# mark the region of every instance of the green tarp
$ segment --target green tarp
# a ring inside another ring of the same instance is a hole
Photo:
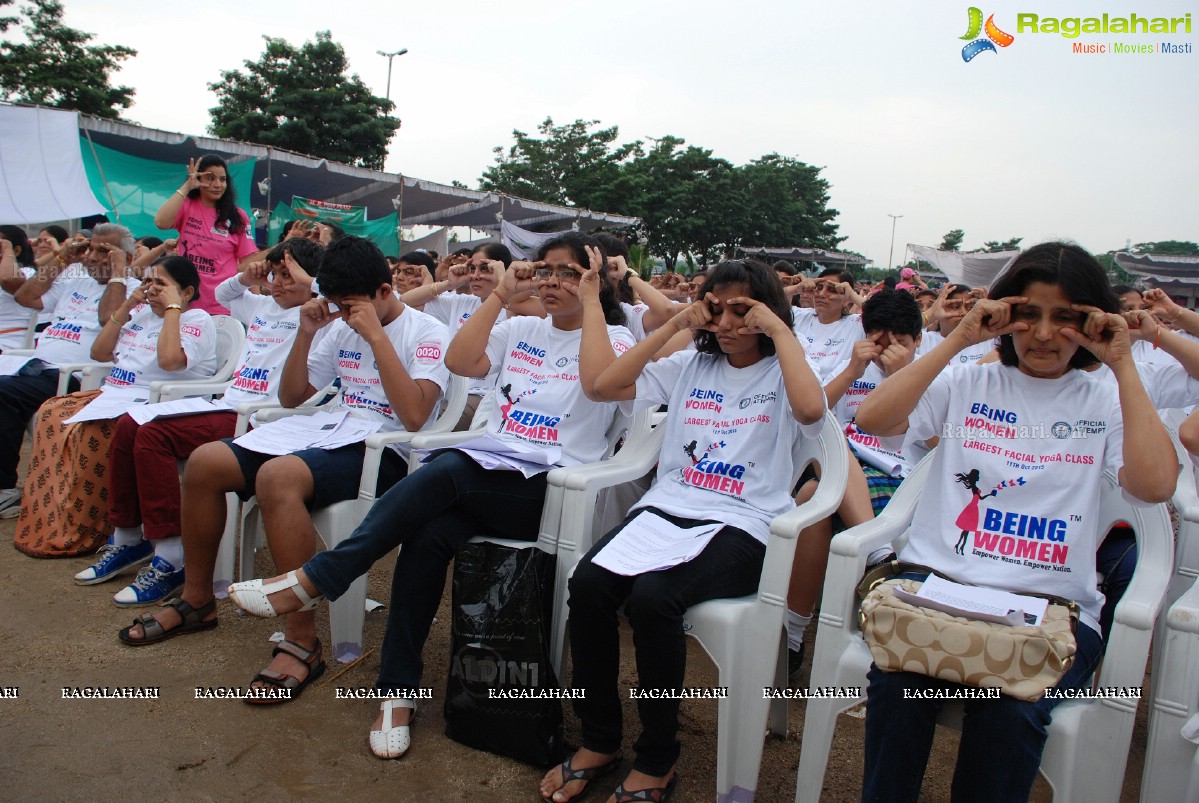
[[[383,218],[355,224],[347,221],[333,221],[344,230],[346,234],[358,236],[371,240],[388,256],[399,256],[399,242],[397,236],[398,217],[393,213]],[[268,236],[270,245],[277,242],[284,226],[288,221],[299,218],[313,220],[311,216],[294,213],[292,208],[280,202],[273,211],[268,226]]]
[[[89,142],[86,137],[80,136],[84,166],[92,191],[105,207],[109,218],[128,227],[136,237],[151,235],[165,237],[170,235],[157,229],[153,220],[156,212],[183,183],[186,176],[186,165],[155,161],[132,156]],[[255,161],[251,159],[229,165],[230,180],[242,207],[253,227],[254,222],[249,204]],[[119,216],[113,214],[114,203]]]

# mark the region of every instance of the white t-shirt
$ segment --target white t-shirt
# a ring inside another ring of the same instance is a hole
[[[619,305],[624,312],[626,317],[625,327],[629,330],[637,342],[644,340],[648,333],[646,332],[643,319],[645,315],[649,310],[648,305],[642,304],[633,305],[626,302],[620,302]]]
[[[1163,349],[1153,349],[1152,341],[1136,340],[1132,344],[1132,353],[1134,361],[1138,363],[1157,364],[1178,364],[1177,359]],[[1174,330],[1173,334],[1192,342],[1199,342],[1199,339],[1185,331]]]
[[[39,336],[35,356],[50,365],[87,362],[91,361],[91,345],[102,328],[98,315],[99,303],[106,287],[87,274],[69,276],[64,273],[55,280],[51,287],[41,298],[44,310],[53,310],[54,321]],[[127,285],[127,297],[137,289],[136,284]]]
[[[1168,363],[1135,363],[1138,374],[1154,407],[1158,410],[1179,409],[1188,407],[1199,403],[1199,381],[1189,375],[1181,364],[1176,359]],[[1107,365],[1101,365],[1092,372],[1095,377],[1115,387],[1117,386],[1115,376]]]
[[[425,304],[423,311],[442,322],[448,329],[451,341],[462,326],[481,306],[482,300],[472,294],[442,293]],[[472,378],[468,379],[468,394],[481,396],[491,392],[495,383],[495,371],[480,379]],[[507,310],[501,309],[497,318],[497,324],[509,318]]]
[[[833,368],[850,354],[855,343],[865,338],[860,314],[847,315],[829,324],[821,323],[814,310],[793,308],[794,322],[793,328],[809,359],[818,366],[818,377],[822,382],[829,377]]]
[[[607,450],[606,433],[618,411],[616,403],[594,403],[584,396],[579,376],[579,351],[582,329],[562,330],[554,327],[551,318],[516,316],[495,326],[490,333],[486,353],[494,371],[498,367],[498,377],[493,391],[495,399],[484,431],[496,438],[543,446],[560,446],[563,452],[557,465],[566,466],[599,461]],[[625,327],[607,326],[612,348],[619,356],[634,345],[632,336]]]
[[[229,309],[231,315],[246,327],[246,340],[230,385],[222,399],[230,408],[245,403],[269,403],[277,400],[279,377],[298,328],[300,307],[284,309],[270,296],[253,294],[233,276],[215,287],[214,296],[218,304]],[[324,337],[331,327],[318,330],[315,342]]]
[[[1074,600],[1080,605],[1084,622],[1095,629],[1104,597],[1097,589],[1095,555],[1101,536],[1096,519],[1104,469],[1117,476],[1122,463],[1123,425],[1116,387],[1088,373],[1072,369],[1059,379],[1030,378],[1017,368],[996,363],[979,366],[955,366],[941,372],[909,416],[908,440],[941,437],[925,490],[918,501],[909,541],[899,556],[903,560],[932,567],[957,581],[1019,593],[1048,594]],[[955,477],[977,471],[976,494]],[[967,534],[962,555],[955,550],[964,530]]]
[[[889,448],[891,444],[886,443],[875,436],[864,432],[857,427],[855,419],[856,410],[869,394],[886,378],[884,372],[871,361],[860,378],[852,383],[832,409],[834,415],[840,423],[854,453],[862,461],[894,477],[905,477],[926,453],[927,449],[914,444],[905,444],[902,449]],[[830,373],[825,385],[848,368],[850,361],[846,359]]]
[[[0,351],[8,349],[18,349],[24,346],[25,335],[31,316],[36,312],[19,304],[11,293],[0,289]],[[28,280],[37,274],[32,268],[19,268],[21,275]]]
[[[997,340],[990,340],[970,346],[957,353],[951,360],[949,365],[964,365],[977,363],[983,357],[996,349],[997,345]],[[922,340],[916,351],[916,357],[922,356],[930,351],[946,338],[937,331],[925,331],[922,336]]]
[[[328,325],[329,333],[312,347],[307,362],[309,384],[318,389],[340,377],[341,389],[335,406],[367,420],[383,420],[382,433],[406,430],[385,393],[374,356],[367,342],[342,319]],[[432,381],[444,391],[448,386],[449,374],[442,359],[449,340],[446,328],[434,318],[411,307],[405,307],[402,313],[383,328],[411,379]],[[439,400],[420,429],[425,429],[435,421],[442,407]],[[393,446],[400,454],[408,455],[409,446],[402,444]]]
[[[768,539],[771,520],[795,506],[791,492],[794,476],[791,445],[797,435],[818,437],[823,421],[803,426],[792,415],[777,357],[767,357],[747,368],[733,368],[723,355],[706,355],[696,351],[682,351],[648,364],[637,381],[634,408],[669,403],[662,452],[654,485],[633,508],[655,507],[672,515],[720,521],[745,531],[764,544]]]
[[[156,315],[147,304],[141,304],[133,310],[130,320],[122,327],[114,351],[114,365],[105,381],[106,386],[127,387],[131,386],[146,387],[154,381],[202,379],[213,376],[217,366],[215,326],[210,315],[201,309],[188,309],[181,314],[179,320],[180,343],[186,357],[186,367],[177,371],[165,371],[158,365],[158,343],[165,320]]]

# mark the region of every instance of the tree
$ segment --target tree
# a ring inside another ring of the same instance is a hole
[[[738,169],[744,181],[744,200],[747,205],[738,239],[749,244],[786,247],[793,246],[834,250],[846,238],[837,236],[838,227],[834,221],[839,212],[828,207],[830,184],[819,175],[822,169],[772,152]]]
[[[959,251],[964,238],[964,231],[961,229],[955,229],[948,232],[944,237],[938,249],[944,251]]]
[[[557,127],[548,116],[538,127],[539,138],[518,130],[513,130],[514,144],[505,152],[502,146],[494,148],[495,164],[485,170],[480,180],[480,189],[545,202],[613,212],[627,200],[627,187],[622,175],[622,167],[627,160],[642,155],[641,142],[612,146],[620,133],[617,126],[594,130],[600,122],[579,120]]]
[[[1180,241],[1168,240],[1166,241],[1139,243],[1132,248],[1134,252],[1140,254],[1149,254],[1163,256],[1199,256],[1199,244],[1188,241]]]
[[[985,241],[983,251],[989,253],[1006,251],[1019,249],[1019,244],[1023,238],[1017,237],[1004,241]]]
[[[134,89],[126,86],[110,86],[110,75],[124,60],[137,54],[136,50],[124,46],[88,44],[95,35],[63,25],[63,5],[56,0],[32,0],[32,5],[20,9],[26,20],[22,28],[26,39],[24,43],[5,41],[0,44],[0,98],[7,101],[74,110],[110,119],[118,119],[121,111],[133,105]],[[1,17],[0,33],[19,21],[17,17]],[[5,0],[0,6],[11,5],[11,0]]]
[[[376,170],[383,167],[390,138],[400,126],[400,120],[387,114],[395,107],[392,101],[374,96],[356,74],[347,76],[348,63],[343,47],[332,41],[329,31],[322,31],[298,49],[284,40],[265,36],[266,48],[258,62],[244,61],[245,71],[222,71],[221,80],[208,86],[218,97],[218,105],[210,110],[212,121],[208,131],[217,136],[277,147]]]

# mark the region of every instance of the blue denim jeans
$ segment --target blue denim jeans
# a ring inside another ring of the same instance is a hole
[[[460,452],[442,453],[427,465],[397,483],[379,498],[354,533],[334,549],[317,554],[302,568],[323,596],[333,601],[344,593],[352,582],[395,547],[402,545],[394,570],[386,634],[383,645],[377,689],[417,689],[423,670],[421,652],[444,589],[447,564],[461,546],[473,536],[484,535],[532,541],[537,539],[546,489],[546,473],[527,478],[515,471],[488,471]]]
[[[686,663],[686,637],[682,626],[686,608],[709,599],[738,597],[757,592],[766,546],[739,528],[724,527],[695,559],[668,569],[631,576],[618,575],[592,563],[593,558],[634,517],[636,513],[593,546],[577,567],[569,583],[569,635],[572,654],[573,688],[585,690],[586,698],[574,700],[574,708],[581,721],[583,747],[602,753],[619,752],[622,738],[622,716],[618,685],[619,673],[618,611],[623,604],[632,629],[640,689],[682,689]],[[676,763],[681,748],[677,736],[680,701],[676,699],[639,699],[637,705],[643,731],[635,744],[636,758],[633,768],[652,776],[665,776]],[[683,527],[697,526],[701,520],[673,516],[648,508],[663,518]]]
[[[30,367],[30,372],[19,375],[0,377],[0,490],[16,487],[21,446],[24,438],[26,425],[44,402],[55,395],[59,379],[59,372],[52,368],[42,368],[36,363]]]
[[[1039,767],[1053,708],[1061,700],[1045,698],[1033,703],[1002,696],[998,699],[966,700],[959,751],[952,784],[952,800],[973,803],[1027,801]],[[961,689],[962,685],[910,672],[883,672],[872,664],[868,677],[865,742],[865,767],[862,801],[918,801],[942,700],[904,698],[904,690]],[[1084,687],[1103,653],[1100,634],[1080,623],[1076,633],[1077,651],[1074,663],[1055,688],[1072,689]]]

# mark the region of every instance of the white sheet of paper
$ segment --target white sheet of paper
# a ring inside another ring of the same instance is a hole
[[[927,607],[957,616],[1015,626],[1037,626],[1041,624],[1048,607],[1048,601],[1042,598],[1020,595],[998,590],[960,584],[930,574],[917,594],[910,594],[902,589],[895,589],[896,597],[911,604]]]
[[[185,398],[173,401],[148,404],[129,411],[130,415],[140,426],[158,418],[174,417],[229,410],[229,406],[199,398]]]
[[[498,440],[488,435],[484,435],[464,442],[449,449],[418,450],[423,456],[420,462],[428,462],[442,452],[449,450],[462,451],[483,467],[490,470],[518,470],[527,478],[550,470],[556,466],[561,457],[561,447],[555,446],[548,447],[522,443]]]
[[[233,441],[244,448],[264,454],[283,455],[311,447],[313,443],[334,432],[348,414],[345,410],[335,412],[323,412],[307,415],[291,416],[259,426]]]
[[[115,419],[137,407],[145,405],[149,400],[150,393],[148,388],[105,387],[102,393],[76,414],[62,423],[63,425],[99,420]]]
[[[643,511],[619,532],[593,559],[594,564],[617,574],[629,576],[667,569],[690,561],[700,554],[717,532],[725,526],[721,522],[683,529],[649,511]]]
[[[381,421],[367,421],[348,414],[336,428],[312,444],[312,448],[319,448],[329,450],[364,441],[370,435],[378,431],[383,426]]]
[[[14,355],[0,355],[0,376],[16,376],[22,368],[34,358],[30,356]]]

